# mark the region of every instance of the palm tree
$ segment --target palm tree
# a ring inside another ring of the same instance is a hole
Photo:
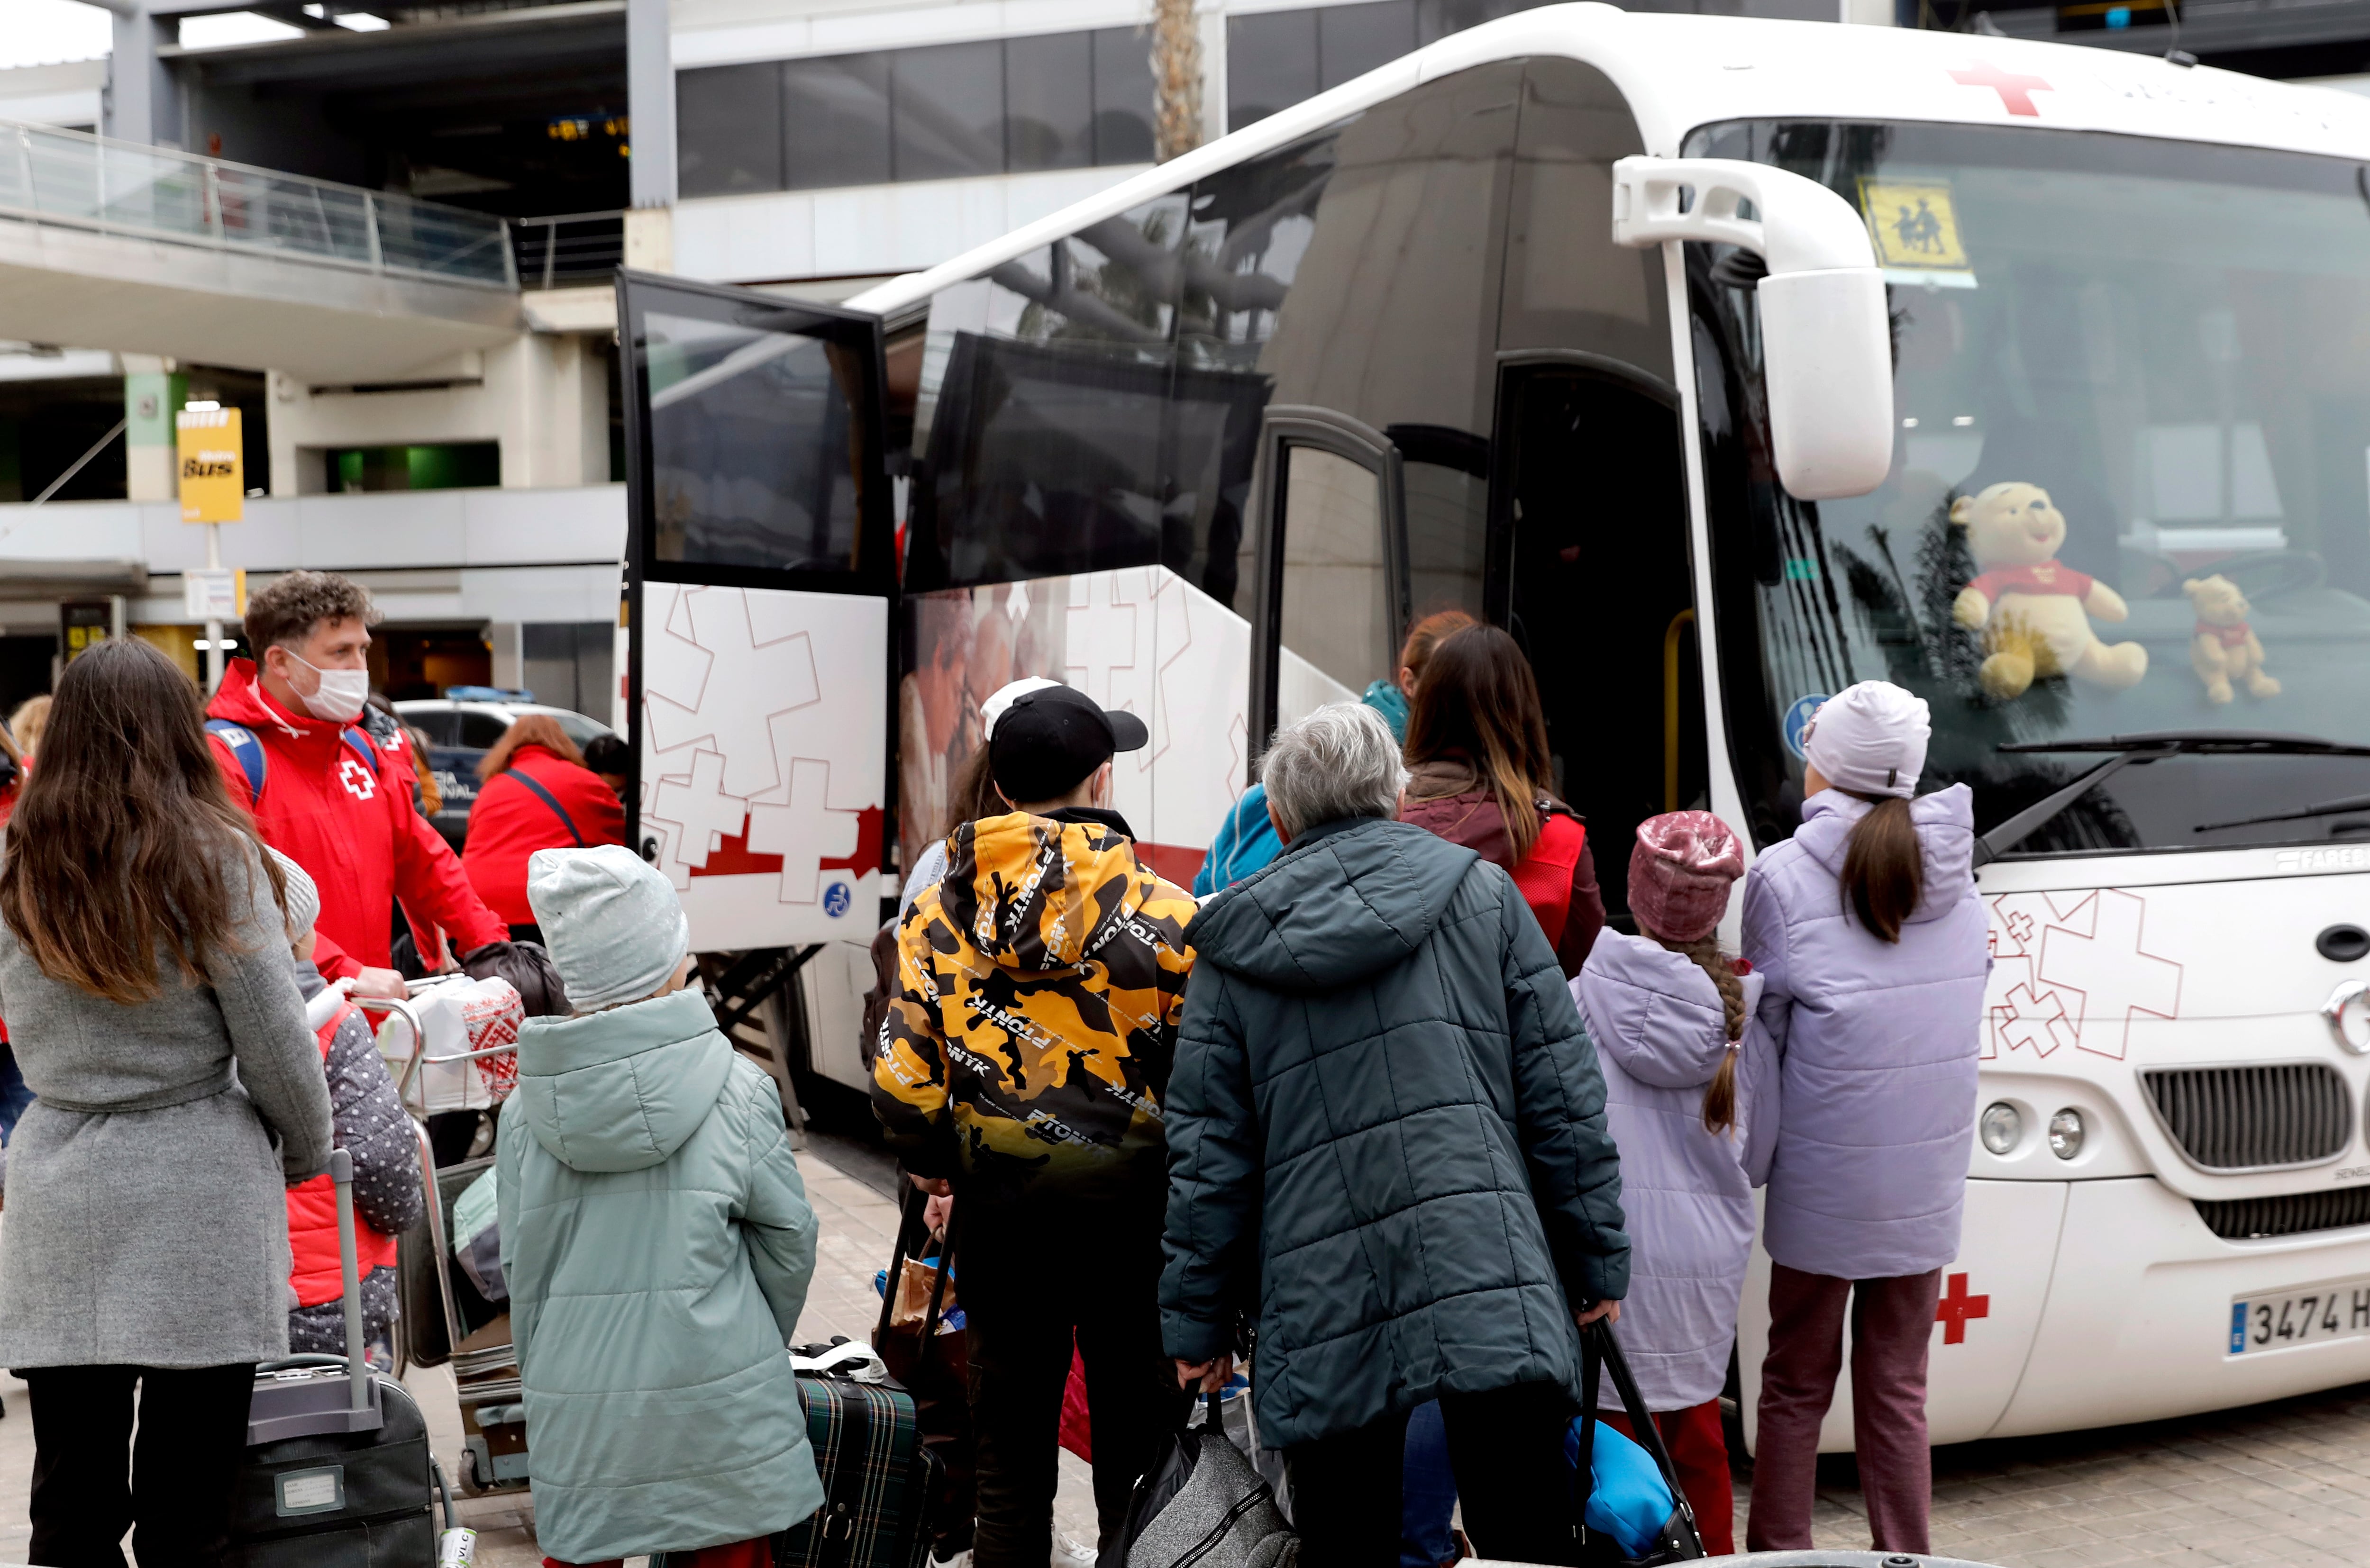
[[[1155,0],[1151,63],[1156,87],[1156,159],[1164,163],[1200,145],[1202,139],[1202,66],[1200,39],[1192,0]]]

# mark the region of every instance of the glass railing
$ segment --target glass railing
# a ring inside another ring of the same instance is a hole
[[[512,289],[517,285],[507,226],[500,218],[409,198],[51,128],[0,122],[0,216],[237,251],[263,252],[341,264],[375,272]]]

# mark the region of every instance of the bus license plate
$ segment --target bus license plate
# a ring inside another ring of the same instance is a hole
[[[2251,1297],[2232,1302],[2229,1329],[2229,1352],[2232,1356],[2370,1334],[2370,1278],[2338,1282],[2282,1295]]]

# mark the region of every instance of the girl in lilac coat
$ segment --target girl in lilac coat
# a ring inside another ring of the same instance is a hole
[[[1929,734],[1927,704],[1900,688],[1873,681],[1850,687],[1820,707],[1807,732],[1803,826],[1760,858],[1746,883],[1743,953],[1765,983],[1757,1011],[1781,1057],[1779,1107],[1765,1215],[1765,1245],[1773,1261],[1770,1343],[1762,1375],[1748,1550],[1810,1549],[1817,1438],[1840,1368],[1844,1324],[1850,1316],[1856,1451],[1876,1551],[1927,1552],[1931,1484],[1925,1411],[1927,1356],[1942,1268],[1956,1256],[1976,1097],[1980,1022],[1989,963],[1985,913],[1973,882],[1972,796],[1964,784],[1915,798]]]
[[[1691,810],[1651,818],[1639,827],[1628,866],[1628,901],[1641,934],[1603,932],[1572,986],[1606,1082],[1606,1124],[1621,1152],[1624,1204],[1632,1239],[1630,1286],[1620,1321],[1619,1335],[1645,1402],[1670,1450],[1708,1551],[1716,1556],[1732,1552],[1732,1494],[1718,1400],[1727,1373],[1755,1223],[1750,1188],[1767,1166],[1776,1109],[1774,1049],[1754,1018],[1763,982],[1720,951],[1715,933],[1743,865],[1741,842],[1718,816]],[[1602,1418],[1628,1432],[1616,1391],[1601,1388]]]

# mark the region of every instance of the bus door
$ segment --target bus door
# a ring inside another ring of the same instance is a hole
[[[1346,415],[1311,406],[1277,405],[1263,415],[1248,724],[1256,757],[1278,728],[1329,703],[1357,700],[1375,680],[1396,680],[1398,649],[1409,616],[1401,454],[1387,436]]]
[[[892,653],[891,601],[897,591],[892,517],[883,458],[883,332],[877,317],[746,291],[621,271],[618,298],[628,495],[627,719],[635,774],[627,803],[629,842],[668,876],[685,903],[695,952],[783,950],[724,990],[764,997],[794,967],[802,944],[869,940],[880,922]]]
[[[1647,817],[1675,809],[1710,809],[1677,392],[1659,378],[1602,356],[1572,349],[1501,355],[1488,595],[1491,620],[1507,627],[1528,655],[1541,692],[1557,792],[1585,818],[1608,915],[1626,921],[1626,869],[1636,826]]]

